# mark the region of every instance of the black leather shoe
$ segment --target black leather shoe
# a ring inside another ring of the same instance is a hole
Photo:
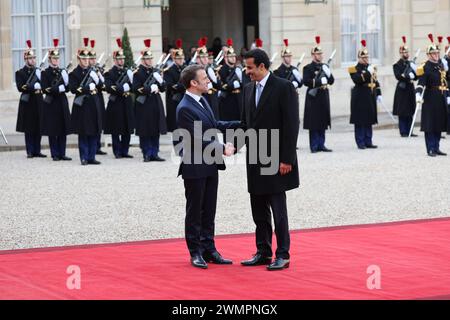
[[[96,153],[96,155],[104,156],[108,154],[107,153],[101,150],[98,150]]]
[[[208,267],[207,263],[204,260],[201,255],[196,255],[191,258],[191,262],[192,266],[196,267],[197,268],[203,269],[207,269]]]
[[[319,153],[319,150],[311,150],[312,155],[313,154],[315,154]]]
[[[27,157],[28,159],[32,159],[35,157],[31,154],[28,154]]]
[[[93,161],[88,161],[88,164],[91,165],[101,165],[101,162],[100,162],[96,160],[91,160]]]
[[[417,134],[413,134],[412,133],[411,137],[415,138],[419,136]]]
[[[144,163],[147,163],[152,162],[151,157],[144,157]]]
[[[441,156],[447,156],[447,154],[439,150],[437,152],[436,150],[436,155]]]
[[[429,153],[428,151],[428,156],[431,157],[437,157],[437,155],[434,151],[430,151]]]
[[[68,156],[64,156],[60,159],[63,161],[72,161],[72,158],[66,157]]]
[[[81,163],[82,166],[87,166],[89,164],[87,160],[82,160]]]
[[[232,260],[226,259],[223,258],[219,252],[215,252],[213,253],[205,253],[203,256],[204,260],[208,263],[211,263],[219,265],[231,265],[233,264]]]
[[[290,267],[290,260],[280,259],[282,258],[278,258],[266,268],[270,271],[279,271],[287,269]]]
[[[243,261],[241,263],[242,266],[248,266],[250,267],[255,266],[270,265],[272,261],[272,258],[270,257],[263,257],[261,254],[257,253],[252,259]]]
[[[358,149],[362,150],[366,150],[368,148],[365,146],[358,146]]]
[[[160,156],[154,156],[156,157],[152,157],[152,161],[157,162],[165,162],[166,160],[159,157]]]
[[[366,145],[366,148],[371,149],[378,149],[378,146],[371,144],[373,145]]]
[[[334,151],[325,147],[320,150],[321,152],[330,153]]]
[[[127,155],[123,155],[122,158],[129,159],[134,159],[134,157],[128,154]]]
[[[37,154],[35,154],[34,157],[39,158],[47,158],[47,156],[41,153]]]
[[[120,155],[116,155],[115,158],[117,159],[121,159],[124,158]]]
[[[61,158],[57,157],[53,157],[53,161],[58,162],[62,160]]]

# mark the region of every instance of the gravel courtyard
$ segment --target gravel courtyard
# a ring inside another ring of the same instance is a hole
[[[143,164],[138,148],[132,148],[133,160],[114,160],[111,155],[99,158],[104,165],[83,167],[79,164],[77,150],[69,149],[69,154],[75,161],[67,163],[55,163],[47,159],[27,160],[23,152],[0,152],[0,250],[90,244],[110,243],[184,237],[184,192],[182,180],[177,178],[178,164],[177,158],[162,164],[155,163]],[[292,229],[304,229],[320,227],[362,224],[442,217],[450,217],[450,157],[430,158],[426,156],[423,136],[411,140],[399,138],[397,130],[387,130],[375,131],[374,142],[381,147],[377,150],[360,151],[356,149],[351,129],[329,133],[327,146],[335,150],[333,154],[319,154],[313,155],[308,152],[308,137],[306,132],[301,132],[299,158],[302,185],[300,189],[289,193],[290,224]],[[217,220],[217,234],[254,232],[254,226],[251,217],[243,153],[236,158],[230,158],[227,172],[221,174]],[[171,147],[166,143],[162,148],[162,156],[170,159]],[[450,153],[450,139],[442,140],[442,150]]]

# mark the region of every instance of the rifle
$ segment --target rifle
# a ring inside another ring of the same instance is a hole
[[[9,144],[7,139],[1,127],[0,128],[0,132],[2,136],[4,141],[5,141],[6,145],[8,145]]]
[[[62,71],[64,71],[64,70],[68,72],[71,69],[72,65],[72,60],[65,69],[58,69],[58,74],[52,82],[51,86],[54,87],[54,86],[58,86],[61,84],[62,78]],[[49,94],[49,92],[48,91],[44,99],[44,102],[48,104],[51,104],[53,100],[53,96]]]
[[[91,71],[98,72],[97,64],[94,66],[89,67],[87,73],[83,79],[80,84],[81,89],[82,88],[88,85],[92,82],[92,79],[90,75]],[[74,106],[82,107],[80,106],[82,106],[87,95],[86,94],[82,94],[75,97],[74,102]],[[103,54],[99,61],[98,65],[103,57]]]
[[[160,62],[155,66],[154,71],[149,76],[144,83],[143,86],[145,88],[151,87],[151,86],[160,82],[155,78],[154,74],[157,73],[160,75],[162,73],[165,66],[170,56],[171,55],[167,55],[165,59],[161,62],[163,55],[158,62]],[[141,104],[145,104],[146,98],[147,100],[147,95],[139,95],[136,100],[138,102]],[[159,80],[162,80],[162,76],[161,79]]]
[[[412,67],[411,68],[411,63],[412,63],[416,64],[416,62],[420,54],[421,50],[422,49],[418,49],[415,56],[412,61],[408,61],[404,71],[403,74],[406,78],[406,75],[409,75],[412,71],[415,75],[416,74]],[[405,82],[404,84],[403,82],[404,87],[401,87],[404,89],[406,86]]]
[[[121,76],[116,82],[115,86],[117,87],[115,88],[123,88],[124,85],[129,82],[131,83],[131,80],[128,75],[128,71],[132,71],[132,72],[138,68],[138,66],[137,65],[142,58],[142,55],[140,55],[137,60],[135,60],[132,67],[130,68],[125,69],[123,74]],[[117,99],[117,95],[111,94],[109,98],[110,101],[115,102]]]
[[[313,97],[316,97],[319,91],[319,88],[312,88],[314,89],[309,90],[308,94]],[[328,66],[331,64],[336,54],[337,50],[335,49],[332,53],[326,64]],[[317,77],[315,78],[319,80],[326,76],[326,75],[323,70],[323,66],[322,64],[321,69]]]
[[[304,59],[306,55],[304,52],[300,59],[298,64],[297,65],[297,69],[299,69],[302,64]]]
[[[33,72],[32,72],[27,80],[27,81],[23,87],[27,87],[28,88],[35,85],[34,84],[38,81],[35,81],[36,75],[36,71],[39,70],[37,69],[42,70],[45,64],[45,62],[48,56],[48,52],[47,52],[39,67],[38,68],[34,68]],[[25,93],[21,95],[20,101],[25,102],[29,102],[30,98],[30,94],[29,93]]]
[[[189,65],[197,64],[196,63],[197,57],[198,56],[198,52],[197,50],[189,63]]]
[[[300,77],[299,68],[303,62],[304,58],[306,54],[304,52],[302,56],[300,59],[298,65],[297,63],[297,67],[292,67],[286,79],[291,82],[296,81],[300,84],[301,81]],[[294,71],[297,71],[298,75],[295,74]]]

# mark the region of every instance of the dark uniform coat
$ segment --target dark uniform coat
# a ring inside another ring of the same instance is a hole
[[[446,98],[448,93],[447,89],[446,73],[441,64],[429,61],[423,66],[419,67],[418,72],[419,80],[416,92],[422,94],[425,87],[424,100],[422,108],[421,131],[426,132],[445,132],[447,129],[447,103]]]
[[[105,89],[110,95],[106,110],[105,134],[120,135],[130,135],[134,133],[134,119],[133,100],[131,95],[132,85],[129,78],[127,82],[123,82],[120,86],[119,81],[125,76],[126,78],[127,69],[123,68],[121,69],[115,66],[105,74]],[[123,84],[128,83],[130,90],[129,92],[124,92]]]
[[[217,78],[215,83],[211,78],[208,73],[208,68],[210,68],[214,71],[211,66],[206,67],[206,71],[211,81],[212,87],[207,93],[203,95],[207,100],[211,108],[216,119],[220,119],[220,109],[219,111],[220,103],[218,93],[222,86],[222,82],[219,76]]]
[[[167,125],[168,131],[172,132],[177,129],[176,118],[176,113],[177,107],[183,98],[186,91],[184,87],[180,82],[181,73],[186,66],[178,66],[177,64],[173,64],[164,74],[164,79],[167,85],[166,98]]]
[[[325,130],[331,127],[331,122],[330,99],[328,85],[323,86],[321,82],[321,76],[322,64],[314,62],[305,66],[303,70],[303,82],[308,88],[306,98],[304,120],[304,129],[309,130]],[[333,85],[335,80],[332,73],[329,78],[327,77],[329,85]],[[319,89],[315,96],[310,95],[312,89]]]
[[[298,89],[300,89],[303,85],[303,81],[300,80],[302,79],[297,79],[294,75],[293,71],[295,70],[298,71],[298,68],[291,66],[288,67],[283,63],[278,69],[273,72],[273,74],[279,77],[287,80],[291,82],[297,81],[298,85]]]
[[[377,106],[377,97],[381,94],[380,83],[375,79],[373,77],[368,70],[368,65],[358,64],[354,67],[350,67],[349,72],[353,81],[355,84],[351,94],[351,119],[349,123],[360,126],[370,126],[378,123]]]
[[[415,88],[414,81],[418,79],[414,71],[410,67],[410,62],[400,59],[393,67],[395,76],[398,81],[395,93],[394,100],[393,114],[397,116],[405,117],[409,117],[414,115],[416,108]],[[412,72],[414,74],[414,78],[412,80],[408,74]]]
[[[87,81],[84,86],[81,86],[84,78],[91,69],[90,68],[84,69],[79,66],[69,74],[69,87],[71,92],[75,94],[75,98],[82,96],[86,96],[81,106],[79,106],[74,104],[72,110],[71,125],[73,133],[86,136],[96,136],[101,133],[102,127],[101,107],[99,97],[96,91],[92,92],[90,90],[89,83],[93,81]]]
[[[160,92],[165,92],[166,88],[166,83],[161,84],[155,79],[152,80],[149,85],[145,86],[144,85],[149,77],[153,75],[156,70],[152,68],[147,68],[142,65],[141,64],[134,76],[133,86],[133,90],[136,94],[135,112],[136,118],[136,135],[143,137],[156,137],[162,135],[167,134],[167,126],[163,102],[159,93],[151,93],[151,84],[156,84],[158,87]],[[142,99],[146,99],[144,103],[138,101]]]
[[[219,76],[222,82],[221,90],[219,100],[219,104],[220,120],[225,121],[234,121],[239,120],[242,108],[242,93],[241,95],[242,87],[236,90],[234,87],[234,81],[238,81],[242,84],[235,72],[236,68],[232,67],[225,63],[219,72]]]
[[[15,76],[17,88],[21,93],[21,99],[19,103],[19,107],[16,130],[17,132],[40,135],[41,110],[42,106],[43,98],[41,93],[37,93],[34,89],[35,82],[40,82],[35,75],[29,86],[26,86],[27,81],[32,73],[35,70],[26,66],[25,67],[17,71]],[[28,102],[22,101],[23,96],[28,96],[29,98]]]

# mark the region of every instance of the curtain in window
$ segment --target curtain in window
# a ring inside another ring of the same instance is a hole
[[[26,47],[26,42],[29,38],[32,41],[34,48],[37,48],[35,26],[35,0],[13,0],[11,4],[12,20],[12,51],[14,71],[18,69],[23,65],[23,52]]]

